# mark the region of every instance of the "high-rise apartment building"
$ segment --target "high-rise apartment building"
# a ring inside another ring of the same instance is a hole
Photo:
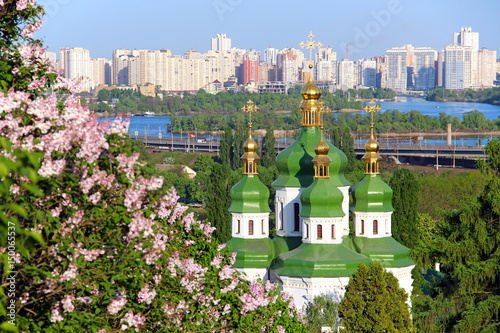
[[[472,30],[469,26],[464,28],[461,28],[460,32],[454,32],[453,37],[453,44],[459,46],[463,46],[470,47],[470,77],[470,87],[474,88],[478,88],[480,86],[479,81],[479,61],[478,57],[479,47],[479,32],[472,32]]]
[[[277,65],[277,61],[278,49],[269,47],[270,48],[265,49],[264,52],[264,62],[271,65],[275,66]]]
[[[462,46],[451,44],[444,47],[444,67],[445,73],[444,77],[445,81],[445,88],[452,90],[461,90],[471,88],[471,66],[472,48],[469,46]]]
[[[444,50],[441,50],[438,54],[435,66],[436,72],[436,86],[440,87],[444,87],[444,79],[445,73],[444,66],[445,62],[444,57]]]
[[[336,84],[337,78],[337,62],[333,60],[334,61],[326,60],[318,60],[313,68],[314,74],[313,78],[317,82],[327,82],[332,84]]]
[[[392,89],[397,92],[406,92],[407,84],[407,54],[408,50],[404,47],[399,47],[386,50],[387,72],[387,88]]]
[[[215,51],[229,51],[231,48],[231,39],[227,38],[226,34],[217,34],[217,37],[213,38],[211,38],[211,46],[210,50]]]
[[[413,71],[414,89],[420,91],[429,91],[435,88],[435,75],[436,77],[435,69],[436,51],[430,48],[426,47],[418,47],[413,49]]]
[[[494,82],[496,79],[496,51],[492,51],[485,49],[481,49],[478,54],[478,58],[479,64],[478,63],[479,84],[480,88],[492,87]]]
[[[318,52],[315,56],[315,60],[318,61],[323,61],[321,60],[330,61],[336,61],[337,59],[336,51],[335,53],[330,46],[329,48],[329,46],[325,48],[320,48],[319,47]]]
[[[355,64],[358,69],[358,81],[361,86],[366,87],[376,87],[376,77],[377,65],[375,60],[365,59],[361,59]]]
[[[260,53],[254,50],[250,50],[244,55],[243,64],[243,84],[247,84],[249,81],[253,81],[258,84],[259,80],[259,63]]]
[[[355,79],[354,65],[353,61],[352,61],[344,59],[342,61],[338,62],[338,73],[337,77],[338,81],[337,84],[340,85],[343,90],[350,89],[352,89],[357,82],[356,77]]]
[[[63,77],[71,79],[76,79],[79,81],[82,91],[89,91],[95,87],[93,79],[93,73],[91,59],[89,50],[84,49],[78,47],[74,48],[60,48],[60,61],[63,65]]]
[[[96,87],[100,85],[111,85],[111,70],[112,72],[111,65],[112,64],[111,60],[103,58],[99,58],[95,59],[91,59],[94,84]]]
[[[278,53],[277,60],[277,66],[282,70],[278,73],[281,73],[281,77],[278,77],[278,80],[286,82],[299,82],[299,69],[304,59],[304,54],[299,50],[292,48],[287,48],[282,50]]]

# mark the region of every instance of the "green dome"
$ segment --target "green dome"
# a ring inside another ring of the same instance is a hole
[[[357,253],[346,247],[344,243],[340,244],[316,244],[304,243],[296,249],[286,253],[281,254],[278,258],[273,261],[271,268],[276,273],[282,276],[311,277],[341,277],[350,276],[354,273],[361,262],[368,264],[371,261],[364,255]]]
[[[231,190],[232,203],[228,211],[238,213],[251,213],[270,212],[268,200],[269,200],[269,190],[260,180],[257,175],[254,176],[244,175],[242,179],[236,184],[235,184]]]
[[[348,163],[348,161],[347,157],[343,151],[338,148],[329,141],[327,141],[328,144],[330,148],[330,152],[329,156],[331,157],[332,154],[336,154],[340,157],[340,162],[338,166],[338,175],[340,180],[342,184],[342,186],[350,186],[351,184],[345,177],[345,171],[347,167]],[[334,166],[330,165],[330,172],[332,172],[332,168],[333,166],[335,170],[337,166]]]
[[[378,175],[366,175],[361,182],[358,183],[352,190],[354,203],[351,209],[352,211],[363,212],[391,212],[394,210],[392,206],[392,201],[393,191],[385,182],[384,183]]]
[[[309,217],[343,217],[345,214],[342,209],[343,194],[337,187],[343,185],[331,179],[314,179],[313,183],[302,192],[301,197],[302,208],[301,209],[300,216]]]
[[[268,268],[275,256],[275,247],[273,241],[268,237],[261,239],[249,239],[235,238],[233,237],[226,243],[231,252],[237,252],[236,259],[233,267],[242,268]]]
[[[288,147],[279,154],[276,159],[276,165],[279,172],[279,176],[273,183],[273,187],[307,187],[312,184],[314,175],[314,165],[312,161],[315,155],[315,148],[321,137],[321,129],[317,127],[302,127],[299,137]],[[349,186],[350,184],[345,177],[343,173],[347,164],[347,159],[344,153],[334,146],[329,142],[327,142],[330,148],[328,155],[332,161],[330,164],[329,173],[331,179],[336,179],[341,186]]]

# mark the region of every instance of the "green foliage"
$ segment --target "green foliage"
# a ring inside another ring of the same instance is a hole
[[[495,88],[490,88],[475,90],[470,89],[461,91],[453,91],[442,88],[436,88],[432,91],[427,94],[427,100],[438,101],[470,101],[479,102],[497,105],[500,104],[500,88],[494,87]]]
[[[277,155],[277,150],[275,147],[276,143],[276,139],[274,135],[274,130],[270,127],[269,126],[266,130],[266,134],[263,141],[262,154],[261,162],[264,167],[269,167],[275,164],[276,157]]]
[[[228,210],[231,203],[230,191],[232,187],[236,182],[235,177],[231,177],[231,168],[226,164],[219,164],[217,163],[212,166],[212,170],[209,183],[207,185],[207,190],[209,194],[208,198],[206,200],[206,206],[207,220],[213,223],[215,229],[215,236],[219,241],[221,243],[226,243],[231,237],[231,216]]]
[[[343,328],[341,331],[346,332],[411,332],[413,329],[410,317],[408,306],[406,302],[407,296],[404,289],[400,288],[397,280],[392,273],[385,272],[380,263],[373,262],[368,269],[362,262],[351,278],[347,287],[345,295],[340,304],[339,311]]]
[[[227,127],[226,127],[223,135],[220,142],[219,154],[222,163],[228,166],[232,166],[232,155],[231,155],[233,143],[233,137],[231,128]]]
[[[399,242],[412,249],[416,246],[419,240],[419,236],[417,227],[417,211],[419,200],[419,184],[413,173],[407,169],[399,169],[394,172],[389,184],[393,191],[392,203],[394,210],[392,217],[392,233],[394,238]]]
[[[338,308],[339,304],[335,302],[331,296],[324,294],[314,297],[313,301],[307,303],[305,309],[305,314],[309,331],[309,332],[320,333],[322,332],[322,327],[327,327],[333,331],[336,331],[338,326]]]
[[[468,203],[458,210],[453,211],[444,216],[444,223],[440,224],[439,234],[432,246],[432,254],[441,265],[441,271],[446,274],[443,280],[436,283],[432,297],[422,309],[419,315],[427,317],[434,332],[446,331],[451,332],[497,332],[500,326],[500,286],[498,282],[498,275],[500,264],[500,258],[498,254],[500,243],[499,233],[500,225],[500,194],[499,159],[500,143],[497,138],[489,144],[487,150],[492,156],[486,169],[497,176],[491,178],[476,201]]]
[[[479,172],[473,172],[455,173],[447,172],[439,175],[433,174],[427,174],[418,178],[420,190],[419,198],[432,198],[432,200],[419,200],[418,209],[418,213],[428,215],[437,220],[440,219],[444,211],[456,209],[460,208],[463,204],[475,199],[481,192],[489,180],[490,176]]]

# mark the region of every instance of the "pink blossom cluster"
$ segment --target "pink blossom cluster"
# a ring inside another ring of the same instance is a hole
[[[109,304],[107,308],[109,313],[113,315],[117,314],[125,305],[127,303],[126,292],[122,290],[117,292],[113,298],[111,299],[111,303]]]
[[[252,283],[250,286],[250,293],[246,293],[240,296],[240,298],[243,302],[243,306],[241,312],[243,315],[250,311],[257,309],[259,307],[264,307],[268,305],[271,301],[271,297],[265,297],[268,295],[265,291],[265,287],[260,283]]]
[[[61,301],[62,306],[65,312],[73,312],[75,309],[73,302],[75,299],[74,295],[65,295],[63,299]]]
[[[151,304],[152,300],[154,299],[156,295],[156,292],[153,288],[150,292],[149,287],[149,285],[148,284],[144,284],[143,287],[138,294],[138,303],[142,303],[144,302],[147,304]]]
[[[135,332],[139,332],[141,328],[145,321],[145,317],[141,314],[139,313],[135,315],[134,314],[132,310],[129,310],[125,315],[120,321],[122,323],[121,330],[124,331],[128,329],[128,328],[135,327]]]

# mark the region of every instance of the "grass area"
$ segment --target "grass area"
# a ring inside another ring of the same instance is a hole
[[[181,165],[186,165],[192,168],[194,165],[199,155],[206,154],[208,153],[187,153],[180,151],[166,151],[155,149],[148,149],[147,150],[150,154],[149,161],[155,165],[161,163],[168,162],[168,164]],[[210,154],[215,155],[216,154]]]

